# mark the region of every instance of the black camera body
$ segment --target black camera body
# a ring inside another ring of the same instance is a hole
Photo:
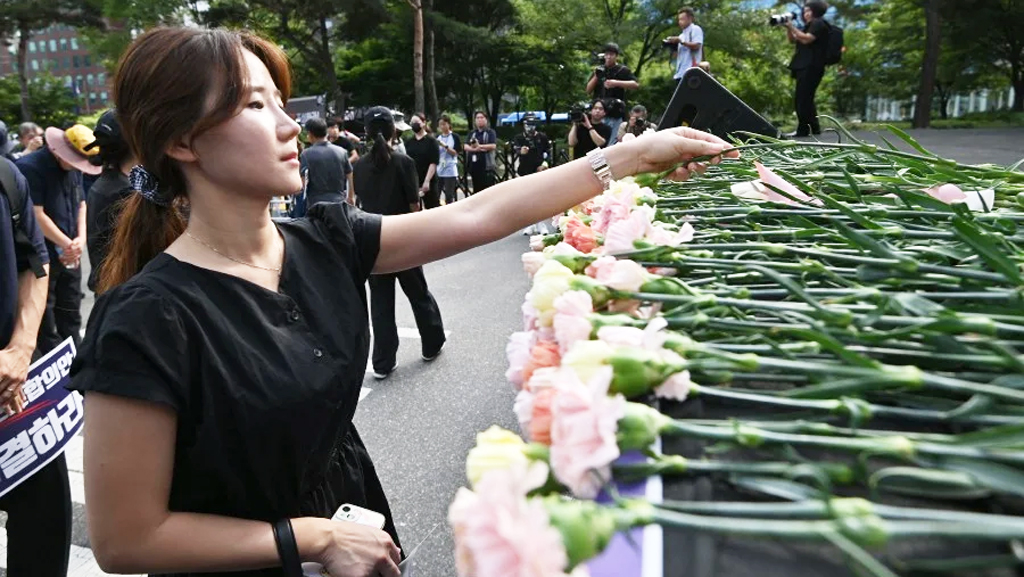
[[[661,44],[662,48],[666,49],[670,51],[675,51],[677,47],[677,43],[673,41],[675,37],[669,37],[662,40]]]
[[[792,12],[787,14],[779,14],[771,15],[768,22],[770,26],[778,26],[785,25],[789,23],[797,20],[798,16],[796,12]]]
[[[587,107],[581,104],[574,104],[570,109],[569,114],[569,118],[572,123],[578,123],[582,122],[583,116],[587,112]]]

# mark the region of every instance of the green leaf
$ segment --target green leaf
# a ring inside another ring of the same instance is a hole
[[[910,293],[898,293],[889,298],[891,303],[895,305],[898,310],[903,313],[921,317],[932,317],[939,316],[948,312],[946,308],[926,298],[916,294]]]
[[[976,447],[1019,447],[1024,446],[1024,423],[1020,424],[992,427],[974,432],[960,434],[955,437],[955,443]],[[1024,490],[1024,483],[1021,488]]]
[[[941,467],[966,473],[983,485],[1004,494],[1015,495],[1019,497],[1024,496],[1024,473],[1017,469],[1003,464],[971,459],[962,459],[953,457],[943,459],[936,464]]]
[[[845,216],[862,227],[871,230],[881,230],[883,227],[861,213],[854,210],[846,204],[838,201],[823,192],[819,192],[817,196],[822,199],[826,206],[840,211]]]
[[[856,246],[867,249],[870,253],[877,257],[895,260],[908,266],[912,266],[911,270],[916,269],[916,262],[911,259],[895,252],[883,243],[872,238],[871,237],[853,229],[840,221],[836,220],[833,223],[840,233],[849,240]]]
[[[745,489],[781,499],[796,501],[827,498],[827,494],[810,486],[790,480],[768,477],[746,476],[737,475],[730,478],[733,485]]]
[[[907,133],[893,125],[884,125],[888,130],[913,148],[924,155],[937,159],[939,159],[939,157],[926,149]]]
[[[848,557],[850,561],[861,567],[874,577],[899,577],[896,573],[889,569],[868,552],[859,545],[840,533],[836,532],[826,532],[822,535],[837,547]]]
[[[1002,274],[1018,286],[1023,282],[1018,265],[1007,256],[990,236],[962,217],[957,216],[952,219],[955,233],[962,241],[971,246],[986,263],[994,270]]]
[[[980,485],[976,479],[967,473],[910,467],[888,467],[878,471],[869,478],[868,485],[874,491],[880,491],[900,495],[948,500],[974,499],[989,496],[992,491]]]

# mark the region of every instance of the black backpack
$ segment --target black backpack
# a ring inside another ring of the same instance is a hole
[[[841,60],[844,46],[844,29],[826,21],[829,29],[825,53],[825,65],[832,65],[838,64]]]
[[[16,252],[25,254],[32,270],[37,278],[43,278],[47,274],[38,255],[34,244],[27,234],[22,218],[21,212],[26,200],[17,184],[12,164],[0,156],[0,191],[6,196],[10,208],[11,218],[13,225],[12,230]]]

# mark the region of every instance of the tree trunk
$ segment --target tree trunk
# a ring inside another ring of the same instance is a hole
[[[32,120],[31,114],[30,101],[28,88],[27,69],[28,43],[32,32],[29,28],[27,22],[21,21],[18,28],[19,34],[17,61],[17,73],[20,92],[22,122],[27,122]]]
[[[1014,89],[1014,100],[1012,110],[1016,112],[1024,112],[1024,67],[1018,65],[1013,67],[1012,78],[1012,85]]]
[[[329,33],[326,16],[322,15],[319,18],[319,25],[320,47],[319,54],[321,62],[320,63],[327,80],[329,93],[328,100],[333,101],[334,105],[334,116],[344,117],[346,104],[344,95],[341,90],[336,70],[333,65],[333,59],[330,47]]]
[[[941,45],[941,20],[939,12],[940,0],[924,0],[924,8],[926,19],[925,50],[920,83],[915,103],[913,123],[913,128],[926,128],[930,125],[931,113],[931,105],[936,81]]]
[[[433,122],[437,122],[441,114],[435,80],[435,36],[433,23],[429,17],[425,22],[425,32],[426,40],[424,70],[427,113]],[[425,9],[428,13],[433,8],[433,0],[425,0]]]
[[[421,112],[425,111],[424,81],[424,59],[423,55],[424,49],[424,24],[422,0],[408,0],[409,5],[413,8],[413,24],[414,28],[413,53],[414,95],[414,112]]]

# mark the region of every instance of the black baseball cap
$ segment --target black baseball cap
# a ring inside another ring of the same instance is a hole
[[[614,42],[610,42],[605,45],[604,50],[605,53],[613,52],[618,55],[622,53],[618,44]]]
[[[110,109],[102,114],[98,120],[95,128],[93,132],[95,140],[84,147],[85,152],[98,146],[101,150],[105,147],[110,147],[110,145],[123,145],[124,141],[121,132],[121,128],[117,118],[115,109]]]
[[[394,126],[395,122],[391,109],[381,106],[376,106],[369,109],[364,116],[364,125],[368,128],[372,125],[385,126],[387,125]]]

